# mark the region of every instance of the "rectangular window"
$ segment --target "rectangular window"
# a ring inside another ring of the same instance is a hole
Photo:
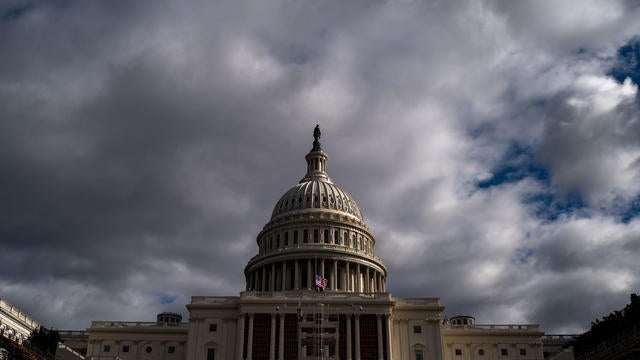
[[[317,229],[314,229],[314,234],[313,232],[314,239],[314,243],[319,243],[319,233]]]
[[[527,352],[525,348],[520,348],[520,355],[522,356],[526,356],[527,354]]]
[[[416,325],[415,327],[414,325],[414,333],[422,333],[422,327],[420,325]]]
[[[122,350],[122,352],[127,353],[129,352],[129,345],[123,345]]]
[[[168,353],[172,353],[171,354],[175,353],[175,346],[168,346]]]
[[[303,243],[308,243],[308,230],[304,230],[303,235]]]
[[[109,345],[104,345],[103,348],[103,352],[110,352],[111,348],[111,346]]]
[[[217,324],[214,323],[209,325],[209,331],[212,332],[216,332],[217,330]]]
[[[508,350],[505,348],[501,348],[500,351],[502,356],[507,356],[508,354]]]
[[[298,231],[296,231],[298,230],[294,231],[293,237],[293,241],[294,245],[297,245],[298,243]]]
[[[207,360],[215,360],[215,349],[213,348],[208,348],[207,351]]]
[[[423,350],[416,350],[415,353],[415,360],[423,360],[424,358]]]
[[[284,246],[288,246],[289,244],[289,238],[288,234],[290,233],[286,232],[285,231],[284,238]]]
[[[462,349],[455,349],[455,355],[457,356],[461,356],[462,354]]]

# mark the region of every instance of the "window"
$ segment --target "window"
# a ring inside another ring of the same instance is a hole
[[[103,352],[110,352],[111,350],[111,346],[109,345],[104,345],[103,348]]]
[[[478,355],[480,356],[484,356],[485,352],[484,349],[479,349],[478,351]]]
[[[207,360],[215,360],[215,349],[213,348],[208,348],[207,351]]]
[[[414,325],[414,333],[422,333],[422,327],[420,325],[416,325],[415,327]]]
[[[212,332],[216,332],[217,330],[217,324],[213,323],[209,325],[209,331]]]
[[[527,354],[526,348],[520,348],[519,351],[521,356],[526,356]]]
[[[455,349],[455,355],[457,356],[461,356],[462,354],[462,349]]]
[[[423,350],[415,350],[415,360],[423,360],[424,358]]]
[[[336,230],[334,232],[334,244],[339,244],[339,232],[340,231]]]
[[[303,241],[304,243],[308,243],[308,230],[305,229],[303,233]]]
[[[298,231],[296,231],[298,230],[294,231],[293,239],[294,243],[294,245],[297,245],[298,243]]]
[[[329,244],[330,242],[329,234],[329,230],[324,230],[324,243],[325,243]]]
[[[152,351],[152,347],[148,346],[147,345],[146,350],[145,348],[146,353],[151,353]]]
[[[289,244],[289,238],[288,234],[290,233],[286,232],[285,231],[284,238],[284,246],[288,246]]]
[[[168,353],[172,353],[171,354],[175,353],[175,346],[168,346]]]
[[[277,234],[276,239],[276,248],[280,248],[280,234]]]
[[[508,354],[508,350],[506,348],[502,348],[501,347],[500,352],[502,356],[507,356]]]
[[[122,350],[123,353],[128,353],[129,351],[129,345],[123,345]]]
[[[319,241],[319,231],[316,229],[314,229],[313,235],[314,239],[314,243],[318,243]]]

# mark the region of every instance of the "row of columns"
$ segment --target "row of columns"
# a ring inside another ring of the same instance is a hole
[[[253,356],[252,352],[253,342],[254,313],[248,314],[241,314],[238,319],[236,358],[237,360],[253,360]],[[346,348],[347,360],[361,360],[360,331],[360,314],[346,315]],[[391,330],[391,320],[389,314],[377,314],[378,360],[385,360],[383,344],[387,343],[387,358],[391,360]],[[276,314],[271,314],[271,323],[269,360],[275,360],[275,350]],[[280,324],[279,329],[278,360],[284,360],[284,314],[280,314],[279,319]],[[243,358],[244,342],[244,329],[246,316],[248,316],[248,329],[246,342],[247,346],[246,359]],[[351,322],[353,316],[355,323],[354,329],[355,333],[354,339],[355,344],[352,344],[351,327]],[[383,321],[386,322],[386,337],[383,333]],[[355,346],[355,359],[352,358],[352,346]],[[300,346],[298,349],[298,358],[302,358]],[[300,340],[300,333],[298,337]]]
[[[315,274],[326,275],[328,270],[328,288],[335,291],[372,292],[384,292],[386,288],[386,280],[383,274],[371,267],[343,260],[331,259],[305,259],[298,260],[275,262],[263,266],[251,272],[247,275],[246,291],[276,291],[297,290],[314,287]],[[306,265],[306,287],[303,288],[302,269]],[[293,277],[293,288],[289,285]]]
[[[271,233],[267,236],[262,236],[259,242],[259,254],[265,254],[288,247],[295,247],[301,245],[331,245],[342,246],[357,251],[373,254],[373,240],[358,233],[347,231],[337,228],[326,229],[308,228],[300,228],[300,229],[281,231],[275,233]],[[342,231],[343,235],[339,236]],[[317,235],[314,231],[318,231]]]

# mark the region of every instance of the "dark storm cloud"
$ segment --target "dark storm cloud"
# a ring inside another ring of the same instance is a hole
[[[377,238],[376,251],[389,267],[389,286],[396,296],[440,296],[448,314],[471,313],[484,322],[540,322],[545,329],[573,331],[587,327],[590,320],[625,301],[638,284],[636,218],[620,223],[616,206],[633,200],[640,191],[635,183],[637,91],[633,83],[619,83],[606,76],[614,50],[634,32],[631,12],[596,12],[602,4],[593,0],[585,13],[565,14],[533,2],[525,4],[409,1],[244,2],[36,2],[7,4],[0,8],[0,42],[4,44],[0,65],[0,242],[0,295],[48,325],[63,328],[88,326],[91,319],[150,320],[160,310],[182,311],[190,295],[233,295],[243,288],[243,266],[256,252],[255,237],[268,220],[277,198],[303,176],[313,125],[321,123],[330,176],[356,199]],[[564,208],[558,216],[541,216],[535,196],[562,197],[565,191],[577,191],[585,201],[583,213]],[[484,188],[477,185],[501,177],[499,170],[511,166],[516,177]],[[526,168],[536,160],[550,172],[545,180]],[[546,14],[542,23],[520,17],[529,10]],[[509,156],[515,146],[528,150],[527,158],[516,160]],[[575,49],[592,46],[598,57],[577,56]],[[565,16],[584,24],[576,30],[564,27]],[[616,258],[615,265],[603,265],[606,258]]]

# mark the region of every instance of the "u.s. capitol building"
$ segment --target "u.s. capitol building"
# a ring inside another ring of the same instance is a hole
[[[443,308],[438,298],[397,298],[386,291],[387,269],[382,260],[373,254],[377,239],[364,222],[356,201],[329,177],[326,171],[328,155],[321,149],[319,128],[315,127],[313,149],[306,155],[307,169],[303,178],[277,201],[269,221],[257,236],[258,254],[249,260],[245,268],[246,288],[239,296],[193,296],[188,306],[189,322],[183,322],[179,314],[161,313],[157,322],[94,321],[89,329],[87,357],[92,359],[233,360],[286,360],[309,359],[371,360],[492,359],[543,359],[542,334],[538,325],[478,325],[472,316],[459,316],[443,320]]]

